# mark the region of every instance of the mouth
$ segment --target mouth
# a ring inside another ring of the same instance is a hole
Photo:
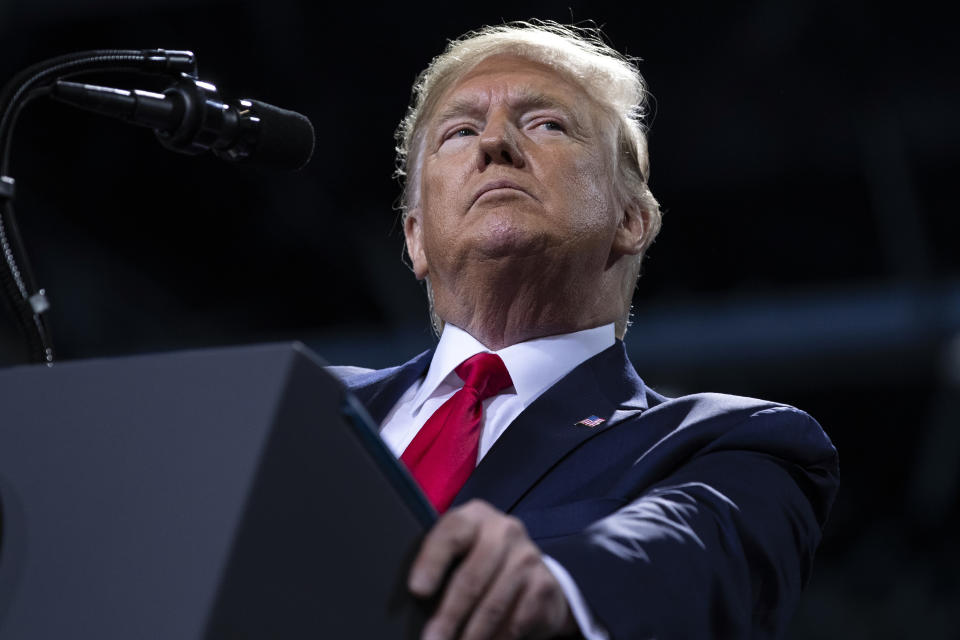
[[[489,182],[483,185],[475,194],[473,200],[474,203],[484,195],[491,192],[508,191],[510,190],[522,193],[536,200],[527,190],[511,180],[502,179]]]

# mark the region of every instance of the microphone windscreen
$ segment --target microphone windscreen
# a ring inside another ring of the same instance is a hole
[[[310,121],[302,114],[277,107],[273,105],[255,100],[248,100],[253,106],[253,111],[260,118],[259,137],[249,160],[253,163],[269,165],[283,169],[294,170],[304,167],[310,160],[314,146],[314,130]]]

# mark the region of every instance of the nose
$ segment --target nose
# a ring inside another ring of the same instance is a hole
[[[519,133],[506,116],[498,114],[489,119],[480,135],[479,141],[478,164],[478,169],[482,171],[491,164],[502,164],[521,169],[525,164],[523,154],[517,140]]]

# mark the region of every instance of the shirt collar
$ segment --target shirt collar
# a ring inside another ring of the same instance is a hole
[[[457,366],[469,357],[482,352],[495,353],[501,357],[512,379],[517,396],[525,408],[556,382],[565,376],[577,366],[615,343],[615,331],[613,323],[572,333],[545,337],[514,344],[497,351],[492,351],[462,329],[448,323],[445,326],[426,375],[415,397],[411,407],[414,412],[418,411],[425,402],[450,375],[454,376],[453,384],[461,384],[454,371]]]

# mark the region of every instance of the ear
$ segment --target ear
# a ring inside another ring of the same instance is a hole
[[[411,260],[414,273],[418,280],[424,280],[429,274],[429,270],[427,260],[424,252],[422,234],[421,212],[419,208],[414,208],[409,211],[404,221],[404,232],[407,250]]]
[[[623,207],[622,216],[613,241],[612,252],[618,258],[623,255],[637,255],[642,251],[646,238],[646,233],[649,227],[650,213],[635,200],[631,199]]]

